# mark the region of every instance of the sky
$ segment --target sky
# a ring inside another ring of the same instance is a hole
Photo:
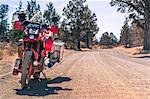
[[[119,39],[120,35],[120,31],[122,26],[123,26],[125,18],[125,14],[123,14],[119,12],[117,12],[117,7],[111,7],[109,3],[110,3],[111,0],[86,0],[86,1],[85,5],[86,3],[94,14],[95,12],[98,20],[97,22],[98,26],[100,29],[99,33],[96,35],[98,39],[102,34],[102,33],[107,32],[113,32],[115,36]],[[69,1],[70,0],[36,0],[39,5],[40,3],[41,9],[43,12],[46,8],[47,10],[46,3],[48,3],[49,1],[53,2],[55,8],[57,12],[61,15],[62,13],[63,8],[66,7],[66,6]],[[19,2],[20,0],[4,0],[0,0],[0,4],[7,4],[9,5],[9,9],[8,16],[9,22],[11,22],[12,16],[12,15],[16,10],[17,6],[18,8]],[[27,1],[29,0],[21,0],[22,2],[23,4],[23,8],[26,8],[27,4]]]

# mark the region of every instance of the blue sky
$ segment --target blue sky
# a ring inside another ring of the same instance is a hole
[[[89,8],[95,13],[96,13],[98,20],[97,22],[100,29],[99,33],[98,33],[97,37],[100,37],[102,33],[107,32],[105,31],[109,32],[113,32],[117,37],[118,39],[120,35],[120,30],[122,26],[125,19],[125,14],[124,14],[117,12],[116,7],[111,7],[109,3],[110,3],[110,0],[87,0],[86,4],[88,4]],[[53,2],[54,6],[55,7],[57,12],[61,15],[62,13],[63,8],[66,6],[69,0],[36,0],[39,5],[40,3],[41,9],[43,12],[46,8],[45,4],[49,2],[49,1]],[[0,0],[0,4],[3,3],[8,4],[9,6],[9,11],[8,15],[9,21],[10,23],[11,19],[13,13],[18,6],[20,0]],[[27,2],[29,0],[21,0],[23,4],[23,8],[26,8]]]

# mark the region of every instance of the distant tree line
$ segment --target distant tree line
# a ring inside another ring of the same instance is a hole
[[[102,45],[104,45],[111,48],[113,46],[117,46],[118,44],[118,40],[115,35],[111,32],[111,33],[106,32],[104,33],[103,33],[100,39],[100,40],[99,44]]]

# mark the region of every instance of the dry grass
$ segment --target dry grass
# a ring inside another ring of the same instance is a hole
[[[17,49],[13,47],[10,47],[8,50],[8,55],[13,56],[16,52],[17,54]]]
[[[105,45],[95,45],[91,47],[93,48],[91,49],[109,49],[111,48]]]
[[[6,44],[3,48],[3,45],[0,50],[0,64],[5,65],[5,64],[9,64],[13,62],[14,62],[17,57],[17,53],[16,55],[17,50],[17,46],[15,45]]]
[[[115,49],[116,50],[127,53],[127,54],[131,54],[134,55],[139,54],[143,51],[143,47],[142,46],[138,47],[128,48],[122,47],[124,46],[120,46],[113,49]]]
[[[6,45],[2,43],[0,43],[0,50],[4,50]]]
[[[0,61],[3,55],[3,50],[0,49]]]
[[[3,53],[4,50],[6,45],[2,43],[0,45],[0,61],[2,59]]]
[[[13,56],[16,52],[17,54],[17,46],[16,45],[12,45],[4,43],[1,43],[0,46],[0,58],[2,58],[4,56]]]

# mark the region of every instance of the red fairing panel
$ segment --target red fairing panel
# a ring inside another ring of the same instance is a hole
[[[47,39],[45,42],[45,46],[44,44],[45,48],[45,51],[52,51],[53,47],[54,41],[50,39]]]

